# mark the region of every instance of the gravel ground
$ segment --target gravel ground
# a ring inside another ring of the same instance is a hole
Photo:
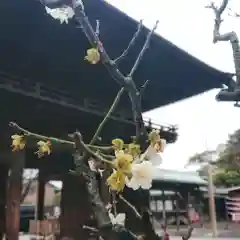
[[[189,240],[214,240],[212,239],[217,240],[236,240],[236,238],[228,238],[230,237],[225,238],[219,237],[221,238],[204,237],[193,237]],[[26,236],[26,235],[25,236],[21,236],[20,235],[19,240],[30,240],[30,236]],[[182,240],[182,238],[180,237],[175,236],[171,236],[170,239],[171,240]]]

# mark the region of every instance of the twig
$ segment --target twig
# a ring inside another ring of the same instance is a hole
[[[62,139],[49,136],[42,135],[35,133],[32,132],[28,130],[23,128],[16,123],[14,122],[10,122],[9,125],[10,127],[14,128],[20,132],[24,134],[24,136],[29,137],[35,138],[36,139],[45,141],[48,140],[52,142],[58,143],[61,144],[72,145],[74,148],[75,144],[73,141],[70,141]],[[86,144],[90,149],[104,151],[108,151],[108,152],[113,150],[113,147],[111,146],[102,146],[90,145]]]
[[[99,230],[93,227],[88,226],[84,225],[83,224],[83,229],[86,229],[92,231],[92,232],[97,233],[99,232]],[[134,239],[138,240],[140,238],[138,236],[129,230],[126,230]],[[101,235],[100,238],[102,238]]]
[[[27,130],[21,127],[16,123],[15,122],[11,122],[10,121],[9,126],[16,129],[21,132],[26,136],[28,137],[32,137],[40,140],[44,140],[44,141],[48,140],[52,142],[56,142],[61,144],[65,144],[72,145],[74,146],[74,142],[73,141],[63,140],[58,138],[52,137],[50,137],[34,133]]]
[[[230,8],[227,9],[233,14],[229,14],[230,16],[238,18],[240,17],[240,14],[234,11]]]
[[[109,118],[116,108],[124,91],[124,88],[121,88],[116,97],[108,112],[104,118],[103,120],[98,127],[98,128],[95,133],[91,141],[90,140],[90,145],[94,144],[96,140],[100,134],[104,126],[108,120]]]
[[[84,225],[83,226],[82,228],[85,229],[89,230],[95,233],[98,233],[99,231],[99,230],[93,227],[88,226]],[[99,235],[99,239],[101,240],[105,240],[102,238],[103,237]]]
[[[136,60],[133,67],[132,68],[128,76],[131,77],[132,77],[134,73],[137,69],[138,65],[139,65],[142,58],[144,54],[149,46],[150,40],[152,36],[158,25],[159,21],[156,21],[156,22],[152,30],[148,33],[145,43]]]
[[[145,82],[141,87],[140,92],[141,97],[142,97],[145,90],[149,82],[149,80],[148,80],[146,81]]]
[[[88,225],[83,225],[83,227],[81,228],[86,229],[94,232],[98,232],[99,230],[93,227],[87,226]]]
[[[137,217],[141,219],[142,218],[141,214],[137,211],[136,207],[135,207],[127,200],[120,194],[118,195],[121,200],[126,204],[133,210]]]
[[[134,35],[128,46],[119,57],[114,60],[114,61],[117,65],[122,59],[126,57],[129,52],[129,51],[134,44],[135,44],[136,40],[140,34],[142,27],[142,20],[139,21],[141,22],[139,22],[137,30]]]

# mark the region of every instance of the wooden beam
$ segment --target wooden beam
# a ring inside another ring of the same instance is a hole
[[[13,153],[9,157],[13,159],[11,166],[10,166],[8,182],[7,195],[7,200],[6,221],[6,239],[9,240],[18,240],[19,236],[20,222],[20,205],[21,201],[22,183],[22,178],[24,166],[25,158],[25,153],[26,152],[22,151],[21,152]]]

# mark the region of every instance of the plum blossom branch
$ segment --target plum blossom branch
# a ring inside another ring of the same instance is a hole
[[[10,122],[9,125],[10,127],[15,129],[20,132],[24,134],[25,137],[33,138],[34,139],[41,140],[45,141],[48,140],[52,142],[59,143],[57,144],[69,145],[74,148],[75,144],[74,141],[71,141],[62,139],[49,136],[34,133],[20,126],[16,123],[14,122]],[[108,152],[113,150],[113,147],[111,146],[99,146],[87,144],[84,144],[90,149],[95,150],[99,150],[105,152],[105,151]]]

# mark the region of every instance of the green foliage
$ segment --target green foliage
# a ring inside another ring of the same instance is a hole
[[[216,185],[227,186],[227,187],[232,186],[240,185],[240,130],[236,130],[233,134],[229,135],[229,138],[221,151],[217,149],[213,151],[205,151],[201,153],[198,153],[193,156],[189,158],[188,164],[199,164],[203,166],[199,171],[199,175],[205,179],[207,179],[207,172],[205,167],[206,163],[214,164],[214,181]],[[208,156],[212,154],[217,154],[219,155],[215,162],[211,160]]]
[[[61,198],[61,192],[56,192],[53,200],[53,205],[56,206],[60,206]]]
[[[229,187],[232,186],[239,186],[240,184],[240,169],[238,170],[228,170],[218,168],[214,175],[214,181],[216,185]]]

